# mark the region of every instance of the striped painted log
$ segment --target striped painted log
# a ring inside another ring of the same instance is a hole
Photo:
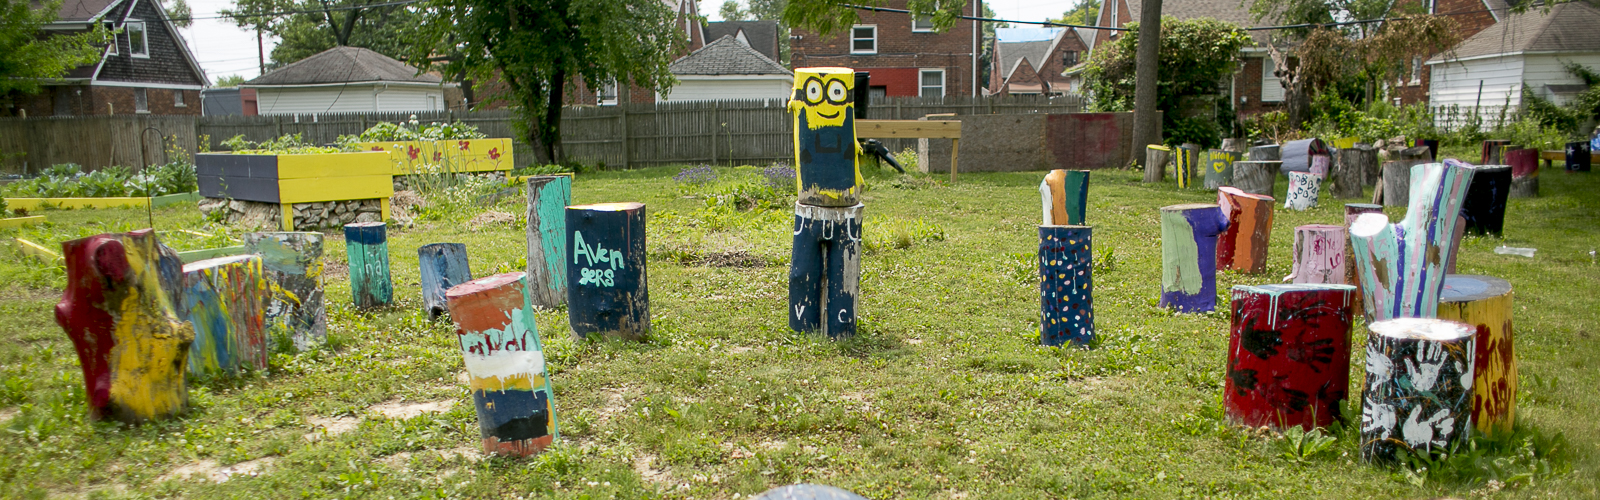
[[[863,215],[863,205],[845,208],[809,206],[796,203],[789,283],[789,326],[794,331],[804,333],[820,332],[832,339],[840,339],[855,335],[861,271],[861,246]]]
[[[1081,225],[1085,223],[1086,216],[1087,196],[1090,170],[1052,170],[1041,182],[1040,187],[1043,215],[1042,225]]]
[[[1229,185],[1233,182],[1234,168],[1234,163],[1241,160],[1241,156],[1238,152],[1219,149],[1208,150],[1204,167],[1204,186],[1208,189],[1215,189]]]
[[[201,377],[235,374],[245,370],[266,370],[270,344],[266,326],[265,306],[270,289],[263,270],[261,257],[254,255],[242,255],[203,260],[185,265],[180,309],[193,327],[195,335],[188,358],[188,373]]]
[[[363,222],[344,225],[352,299],[356,308],[374,308],[390,305],[393,301],[393,288],[389,267],[389,259],[386,234],[386,224],[382,222]]]
[[[1039,252],[1041,315],[1041,345],[1056,346],[1069,343],[1086,347],[1094,338],[1094,319],[1092,293],[1092,227],[1075,225],[1039,226],[1040,245]]]
[[[1344,284],[1347,240],[1346,227],[1339,225],[1311,224],[1296,227],[1293,249],[1294,260],[1291,274],[1285,277],[1285,281],[1297,284]]]
[[[1225,186],[1218,189],[1218,205],[1227,222],[1226,228],[1218,242],[1216,255],[1218,268],[1254,273],[1264,272],[1266,268],[1273,215],[1273,197],[1246,193],[1237,188]]]
[[[1229,224],[1215,204],[1181,204],[1161,208],[1163,278],[1159,305],[1180,312],[1209,312],[1216,308],[1216,249],[1218,236]]]
[[[1477,167],[1462,206],[1461,216],[1465,218],[1464,231],[1471,234],[1500,236],[1503,232],[1506,206],[1512,180],[1512,167],[1508,165],[1485,165]]]
[[[629,202],[566,206],[566,225],[570,233],[570,260],[567,267],[569,322],[575,335],[581,338],[597,336],[642,340],[649,335],[650,321],[646,263],[646,216],[644,204]]]
[[[1474,167],[1452,160],[1444,162],[1419,165],[1412,170],[1410,201],[1406,216],[1399,224],[1391,225],[1387,216],[1377,213],[1361,214],[1350,228],[1350,238],[1363,294],[1362,300],[1369,318],[1376,320],[1405,317],[1434,317],[1447,266],[1456,248],[1452,238],[1459,221],[1460,208],[1474,171]]]
[[[1458,322],[1428,318],[1397,318],[1370,323],[1367,343],[1365,387],[1359,448],[1364,461],[1378,463],[1395,463],[1407,454],[1430,454],[1449,449],[1452,442],[1465,438],[1470,419],[1473,394],[1474,328]]]
[[[445,292],[455,286],[472,280],[466,245],[461,243],[436,243],[418,247],[418,255],[420,271],[420,285],[425,312],[430,321],[436,320],[448,311]]]
[[[527,179],[527,273],[528,293],[536,307],[551,308],[565,304],[567,299],[567,239],[565,207],[572,204],[571,188],[572,180],[571,176],[536,176]]]
[[[1505,150],[1511,145],[1511,141],[1507,140],[1484,140],[1481,144],[1481,148],[1480,161],[1477,165],[1498,165],[1507,164],[1504,155]]]
[[[1472,415],[1473,425],[1478,431],[1489,434],[1509,433],[1514,425],[1518,382],[1518,370],[1514,347],[1513,314],[1513,292],[1511,284],[1505,280],[1488,276],[1452,274],[1446,278],[1439,309],[1439,319],[1458,321],[1474,327],[1475,347],[1474,353]]]
[[[446,292],[448,310],[457,327],[458,342],[463,355],[478,418],[485,453],[515,456],[527,456],[541,452],[559,436],[552,389],[531,303],[525,294],[524,273],[514,272],[495,275],[457,285]]]
[[[182,263],[174,251],[160,243],[154,231],[147,229],[126,233],[103,234],[61,243],[67,276],[63,297],[54,310],[56,320],[74,344],[83,372],[90,420],[112,419],[130,424],[177,415],[187,408],[188,396],[185,384],[185,366],[195,331],[189,322],[183,320],[177,309],[182,278]]]
[[[1289,185],[1286,195],[1285,207],[1297,211],[1303,211],[1318,206],[1318,196],[1321,184],[1322,178],[1311,172],[1288,172]]]
[[[1225,412],[1230,421],[1244,426],[1283,428],[1299,426],[1307,430],[1328,425],[1340,418],[1343,402],[1347,399],[1351,353],[1350,336],[1355,288],[1347,285],[1320,284],[1316,285],[1290,285],[1234,286],[1231,293],[1232,322],[1224,400]]]
[[[1233,173],[1232,186],[1248,193],[1266,196],[1272,196],[1281,161],[1241,161],[1233,163]]]
[[[1198,145],[1187,144],[1182,147],[1172,149],[1176,183],[1178,188],[1183,189],[1193,188],[1196,184],[1196,180],[1201,178],[1200,167],[1203,162]]]
[[[264,270],[273,291],[265,307],[268,332],[275,339],[287,337],[300,352],[326,342],[326,317],[323,299],[323,234],[314,232],[265,232],[244,234],[241,238],[248,252],[261,256]]]

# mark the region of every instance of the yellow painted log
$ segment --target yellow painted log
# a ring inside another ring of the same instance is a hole
[[[61,255],[43,246],[25,239],[19,238],[15,238],[21,252],[26,255],[31,256],[50,263],[62,263],[63,259]]]
[[[149,204],[150,199],[143,197],[107,197],[103,198],[6,198],[7,202],[12,210],[20,209],[32,211],[41,209],[46,206],[63,209],[89,209],[122,207],[135,208],[142,208]]]
[[[17,228],[44,223],[46,220],[46,216],[30,216],[28,217],[20,217],[0,219],[0,229],[7,228]]]
[[[393,196],[393,177],[387,171],[376,175],[352,176],[329,178],[303,178],[279,180],[279,203],[286,204],[331,201],[375,199],[385,199]]]
[[[1518,379],[1514,348],[1513,317],[1513,293],[1511,285],[1502,279],[1487,276],[1467,275],[1447,275],[1438,310],[1438,318],[1463,322],[1476,328],[1472,413],[1474,427],[1485,434],[1509,432],[1514,424],[1516,396]]]
[[[280,182],[291,179],[314,179],[337,178],[357,177],[379,175],[390,176],[391,168],[386,154],[374,152],[359,152],[355,153],[284,155],[277,155],[277,176]],[[339,198],[343,199],[360,199],[358,198]]]

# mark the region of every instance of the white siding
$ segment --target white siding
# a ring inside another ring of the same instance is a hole
[[[1262,77],[1260,101],[1265,102],[1282,102],[1285,97],[1285,91],[1280,79],[1275,74],[1275,62],[1269,57],[1262,57],[1262,63],[1263,73]]]
[[[1449,126],[1451,121],[1449,109],[1454,107],[1458,113],[1477,112],[1488,123],[1499,118],[1503,109],[1520,105],[1524,65],[1524,56],[1515,55],[1436,64],[1431,66],[1429,105],[1437,111],[1436,118],[1441,126]]]
[[[682,80],[666,94],[658,96],[658,101],[683,101],[737,99],[768,99],[789,97],[792,89],[792,81],[786,80],[715,79],[717,80]]]
[[[379,87],[376,96],[376,111],[385,112],[431,111],[442,110],[442,99],[441,90],[433,89],[409,87]],[[429,100],[429,95],[433,97],[432,101]]]
[[[441,110],[444,106],[442,91],[436,88],[386,87],[381,85],[364,84],[358,85],[287,89],[258,88],[258,110],[261,115],[284,114],[302,114],[356,112],[397,112]]]
[[[1542,97],[1555,100],[1557,104],[1565,104],[1566,99],[1553,96],[1545,86],[1551,84],[1583,84],[1581,80],[1569,73],[1564,66],[1569,61],[1600,71],[1600,52],[1590,54],[1540,54],[1524,56],[1525,60],[1522,80],[1528,85],[1530,90]]]

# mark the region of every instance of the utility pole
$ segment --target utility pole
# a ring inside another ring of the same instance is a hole
[[[264,44],[263,39],[262,32],[258,27],[257,31],[258,39],[258,48],[259,74],[265,74],[265,69]]]
[[[1132,149],[1130,157],[1140,164],[1150,163],[1144,160],[1146,145],[1160,143],[1159,124],[1157,120],[1158,61],[1161,30],[1160,24],[1162,0],[1142,0],[1143,4],[1140,18],[1136,57],[1136,87]],[[1144,182],[1160,182],[1164,176],[1164,165],[1154,165],[1144,164]]]

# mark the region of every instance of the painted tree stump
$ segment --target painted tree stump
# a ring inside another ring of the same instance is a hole
[[[1331,175],[1330,193],[1336,198],[1361,198],[1364,186],[1371,185],[1367,179],[1368,172],[1376,169],[1378,164],[1377,150],[1369,144],[1357,144],[1352,147],[1339,150],[1338,161]]]
[[[1347,234],[1345,226],[1333,225],[1311,224],[1296,227],[1293,250],[1294,258],[1291,274],[1285,277],[1284,281],[1299,284],[1344,284]]]
[[[1275,144],[1265,145],[1250,147],[1247,156],[1249,161],[1281,161],[1281,150],[1279,146]]]
[[[1363,292],[1362,301],[1371,320],[1407,317],[1434,317],[1445,274],[1445,267],[1456,249],[1452,238],[1459,221],[1460,208],[1474,171],[1473,167],[1453,160],[1416,166],[1410,184],[1413,189],[1405,218],[1398,224],[1391,225],[1386,215],[1374,213],[1360,215],[1350,229],[1350,238]]]
[[[1041,313],[1041,345],[1058,346],[1063,344],[1088,345],[1094,337],[1094,323],[1092,293],[1092,228],[1087,226],[1039,226],[1040,243],[1039,254]]]
[[[1090,170],[1053,170],[1045,176],[1040,186],[1043,214],[1043,225],[1081,225],[1085,223],[1086,216],[1087,196]]]
[[[495,275],[457,285],[446,292],[448,310],[457,327],[458,342],[462,352],[479,423],[485,453],[515,456],[527,456],[541,452],[559,436],[551,386],[533,314],[533,307],[525,292],[524,273],[515,272]]]
[[[314,232],[266,232],[244,234],[241,238],[247,252],[260,255],[266,276],[273,289],[266,305],[266,319],[269,333],[276,338],[288,337],[299,351],[305,351],[326,341],[326,318],[323,300],[323,234]]]
[[[1376,195],[1381,197],[1381,205],[1386,206],[1409,206],[1410,185],[1413,166],[1425,164],[1416,160],[1397,160],[1383,163],[1382,185]]]
[[[1432,139],[1414,139],[1411,144],[1413,147],[1424,147],[1428,148],[1429,158],[1432,159],[1438,158],[1439,141]]]
[[[1475,342],[1473,374],[1472,421],[1478,431],[1489,434],[1509,432],[1513,428],[1518,382],[1518,372],[1514,349],[1513,312],[1513,289],[1508,281],[1490,276],[1453,274],[1446,277],[1439,308],[1439,319],[1459,321],[1473,327]]]
[[[420,270],[420,284],[425,312],[430,321],[436,320],[448,311],[446,291],[455,286],[472,280],[466,245],[461,243],[434,243],[417,248]]]
[[[1481,152],[1479,165],[1498,165],[1507,164],[1504,155],[1505,151],[1512,142],[1508,140],[1484,140],[1481,144]]]
[[[1232,184],[1234,172],[1233,164],[1241,159],[1239,152],[1214,149],[1208,152],[1204,168],[1204,186],[1208,189],[1215,189]]]
[[[1508,165],[1484,165],[1476,167],[1473,177],[1462,206],[1461,216],[1465,219],[1464,231],[1473,234],[1498,236],[1502,234],[1507,200],[1512,180],[1512,167]]]
[[[194,340],[190,347],[187,366],[189,374],[202,377],[236,374],[244,370],[266,370],[269,348],[265,308],[270,288],[259,255],[239,255],[198,261],[183,266],[183,288],[180,308],[194,329]]]
[[[179,316],[176,304],[182,281],[182,264],[175,251],[160,244],[153,230],[147,229],[127,233],[103,234],[62,243],[67,279],[64,294],[55,309],[56,320],[75,345],[83,373],[89,413],[91,420],[112,419],[132,424],[175,415],[186,410],[185,365],[194,334],[193,326]]]
[[[1565,149],[1565,170],[1569,172],[1589,172],[1591,168],[1592,157],[1590,144],[1585,141],[1567,143]]]
[[[1197,145],[1193,149],[1182,147],[1172,149],[1175,180],[1178,188],[1183,189],[1194,188],[1197,179],[1201,178],[1199,168],[1203,162]]]
[[[1368,213],[1383,213],[1383,206],[1375,204],[1351,203],[1345,205],[1345,217],[1344,226],[1346,235],[1345,256],[1344,262],[1345,276],[1343,283],[1357,287],[1357,293],[1354,301],[1356,309],[1361,310],[1365,317],[1365,311],[1361,298],[1363,294],[1361,290],[1360,281],[1354,259],[1354,248],[1349,243],[1348,237],[1350,227],[1360,215]],[[1371,321],[1369,316],[1367,321]]]
[[[1250,194],[1233,187],[1224,186],[1218,190],[1218,207],[1228,223],[1218,243],[1216,254],[1218,268],[1254,273],[1264,272],[1266,268],[1273,215],[1274,199],[1270,196]]]
[[[1171,159],[1171,150],[1165,146],[1155,145],[1147,145],[1145,152],[1145,169],[1144,182],[1159,182],[1164,179],[1166,166]]]
[[[862,206],[844,208],[808,206],[796,203],[793,244],[789,282],[789,325],[792,330],[802,333],[820,332],[833,339],[849,337],[855,334],[861,270]]]
[[[816,206],[847,207],[859,204],[862,180],[858,164],[861,151],[856,134],[856,109],[854,99],[855,71],[849,68],[827,67],[794,68],[793,95],[787,106],[792,118],[798,199],[800,203]]]
[[[1407,453],[1426,453],[1447,449],[1453,441],[1464,438],[1469,423],[1473,394],[1474,328],[1458,322],[1428,318],[1396,318],[1369,323],[1360,449],[1364,461],[1380,463],[1394,463]]]
[[[1161,208],[1163,279],[1159,305],[1180,312],[1208,312],[1215,309],[1216,301],[1215,279],[1217,238],[1228,226],[1228,221],[1216,204],[1180,204]]]
[[[626,202],[566,206],[566,226],[570,232],[571,260],[567,268],[569,322],[575,335],[580,338],[599,336],[642,341],[649,335],[650,321],[646,261],[646,216],[644,203]]]
[[[1275,182],[1280,168],[1280,162],[1274,161],[1242,161],[1233,163],[1233,186],[1247,193],[1269,196],[1273,195]]]
[[[1505,152],[1506,159],[1512,170],[1512,179],[1509,196],[1515,198],[1532,198],[1538,196],[1539,153],[1538,149],[1515,149]]]
[[[1347,399],[1351,350],[1350,337],[1355,289],[1347,284],[1234,286],[1231,293],[1232,321],[1224,399],[1224,409],[1228,419],[1236,424],[1252,427],[1267,426],[1280,429],[1296,425],[1308,430],[1329,425],[1341,416],[1343,402]]]
[[[382,222],[363,222],[344,225],[352,299],[356,308],[374,308],[390,305],[393,301],[393,287],[389,269],[389,260],[386,235],[386,224]]]
[[[527,179],[527,275],[528,293],[535,307],[552,308],[566,303],[568,294],[567,267],[567,237],[565,207],[572,204],[571,188],[572,178],[568,176],[535,176]]]
[[[1303,211],[1317,206],[1320,187],[1322,178],[1311,172],[1288,172],[1289,186],[1286,195],[1285,207],[1297,211]]]

